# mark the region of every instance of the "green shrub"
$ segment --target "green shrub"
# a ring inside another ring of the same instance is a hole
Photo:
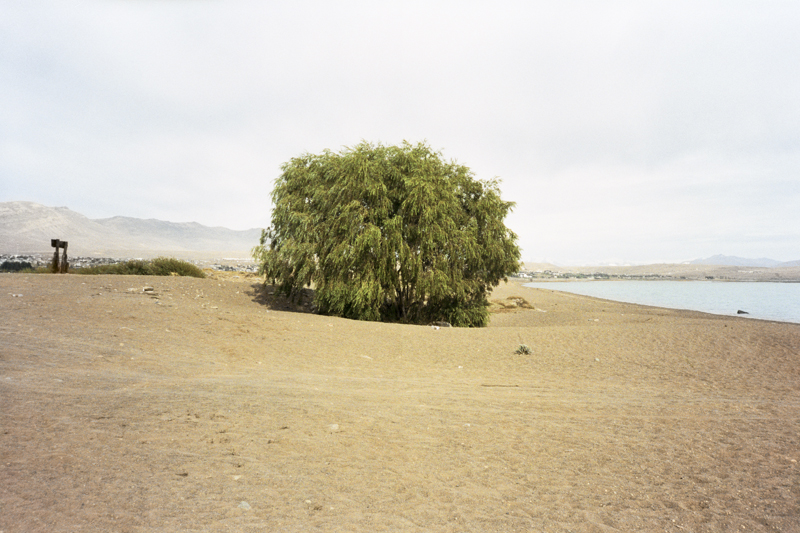
[[[33,266],[30,262],[8,261],[4,261],[0,266],[0,271],[5,272],[29,272],[33,271]]]
[[[147,263],[140,260],[131,260],[122,263],[110,264],[87,267],[76,269],[72,269],[74,273],[93,275],[111,274],[116,275],[153,275]]]
[[[167,275],[173,275],[204,278],[206,274],[198,267],[191,263],[173,258],[159,257],[150,262],[150,268],[152,271],[152,275],[166,276]]]
[[[205,278],[205,273],[198,267],[191,263],[173,258],[159,257],[151,261],[131,260],[121,263],[80,268],[72,271],[76,273],[92,275],[104,274],[121,275],[143,275],[166,276],[172,275]]]
[[[124,275],[154,275],[149,265],[149,263],[141,260],[131,260],[115,265],[111,265],[109,266],[117,267],[116,270],[109,273]]]
[[[528,355],[532,353],[532,351],[530,347],[525,344],[520,344],[517,349],[516,348],[515,354],[522,355]]]

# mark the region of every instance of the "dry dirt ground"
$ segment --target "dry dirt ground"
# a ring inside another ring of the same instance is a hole
[[[357,322],[299,312],[268,296],[255,279],[232,275],[211,279],[2,274],[0,280],[0,522],[1,532],[354,531],[578,531],[800,531],[800,326],[628,305],[510,285],[498,287],[491,327],[474,330]],[[531,354],[514,354],[520,342],[531,347]]]

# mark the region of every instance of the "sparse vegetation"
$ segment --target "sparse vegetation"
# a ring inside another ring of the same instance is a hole
[[[525,298],[518,296],[510,296],[503,300],[494,300],[492,303],[496,305],[500,309],[505,310],[528,309],[534,309],[534,306],[529,303]]]
[[[205,273],[198,267],[191,263],[173,258],[160,257],[150,261],[136,260],[131,260],[121,263],[71,269],[72,273],[93,275],[104,274],[127,275],[182,276],[201,278],[206,278]]]
[[[530,355],[532,352],[531,348],[525,344],[519,344],[518,348],[515,350],[515,354],[522,355]]]

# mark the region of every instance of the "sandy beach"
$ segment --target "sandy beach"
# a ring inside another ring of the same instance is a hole
[[[209,278],[0,274],[0,532],[401,531],[427,532],[800,531],[800,326],[630,305],[507,284],[494,291],[491,327],[466,329],[359,322],[315,315],[271,297],[256,278],[236,273]],[[514,353],[522,342],[531,348],[531,354]]]

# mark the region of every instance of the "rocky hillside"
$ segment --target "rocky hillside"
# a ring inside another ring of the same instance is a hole
[[[194,223],[177,223],[151,219],[146,220],[126,217],[116,217],[104,219],[90,219],[65,207],[50,207],[30,202],[2,202],[0,206],[0,253],[12,254],[16,253],[51,252],[50,239],[58,238],[69,242],[70,255],[105,256],[137,254],[144,256],[167,252],[226,252],[247,255],[252,247],[259,243],[260,229],[238,231],[220,227],[209,227]]]

